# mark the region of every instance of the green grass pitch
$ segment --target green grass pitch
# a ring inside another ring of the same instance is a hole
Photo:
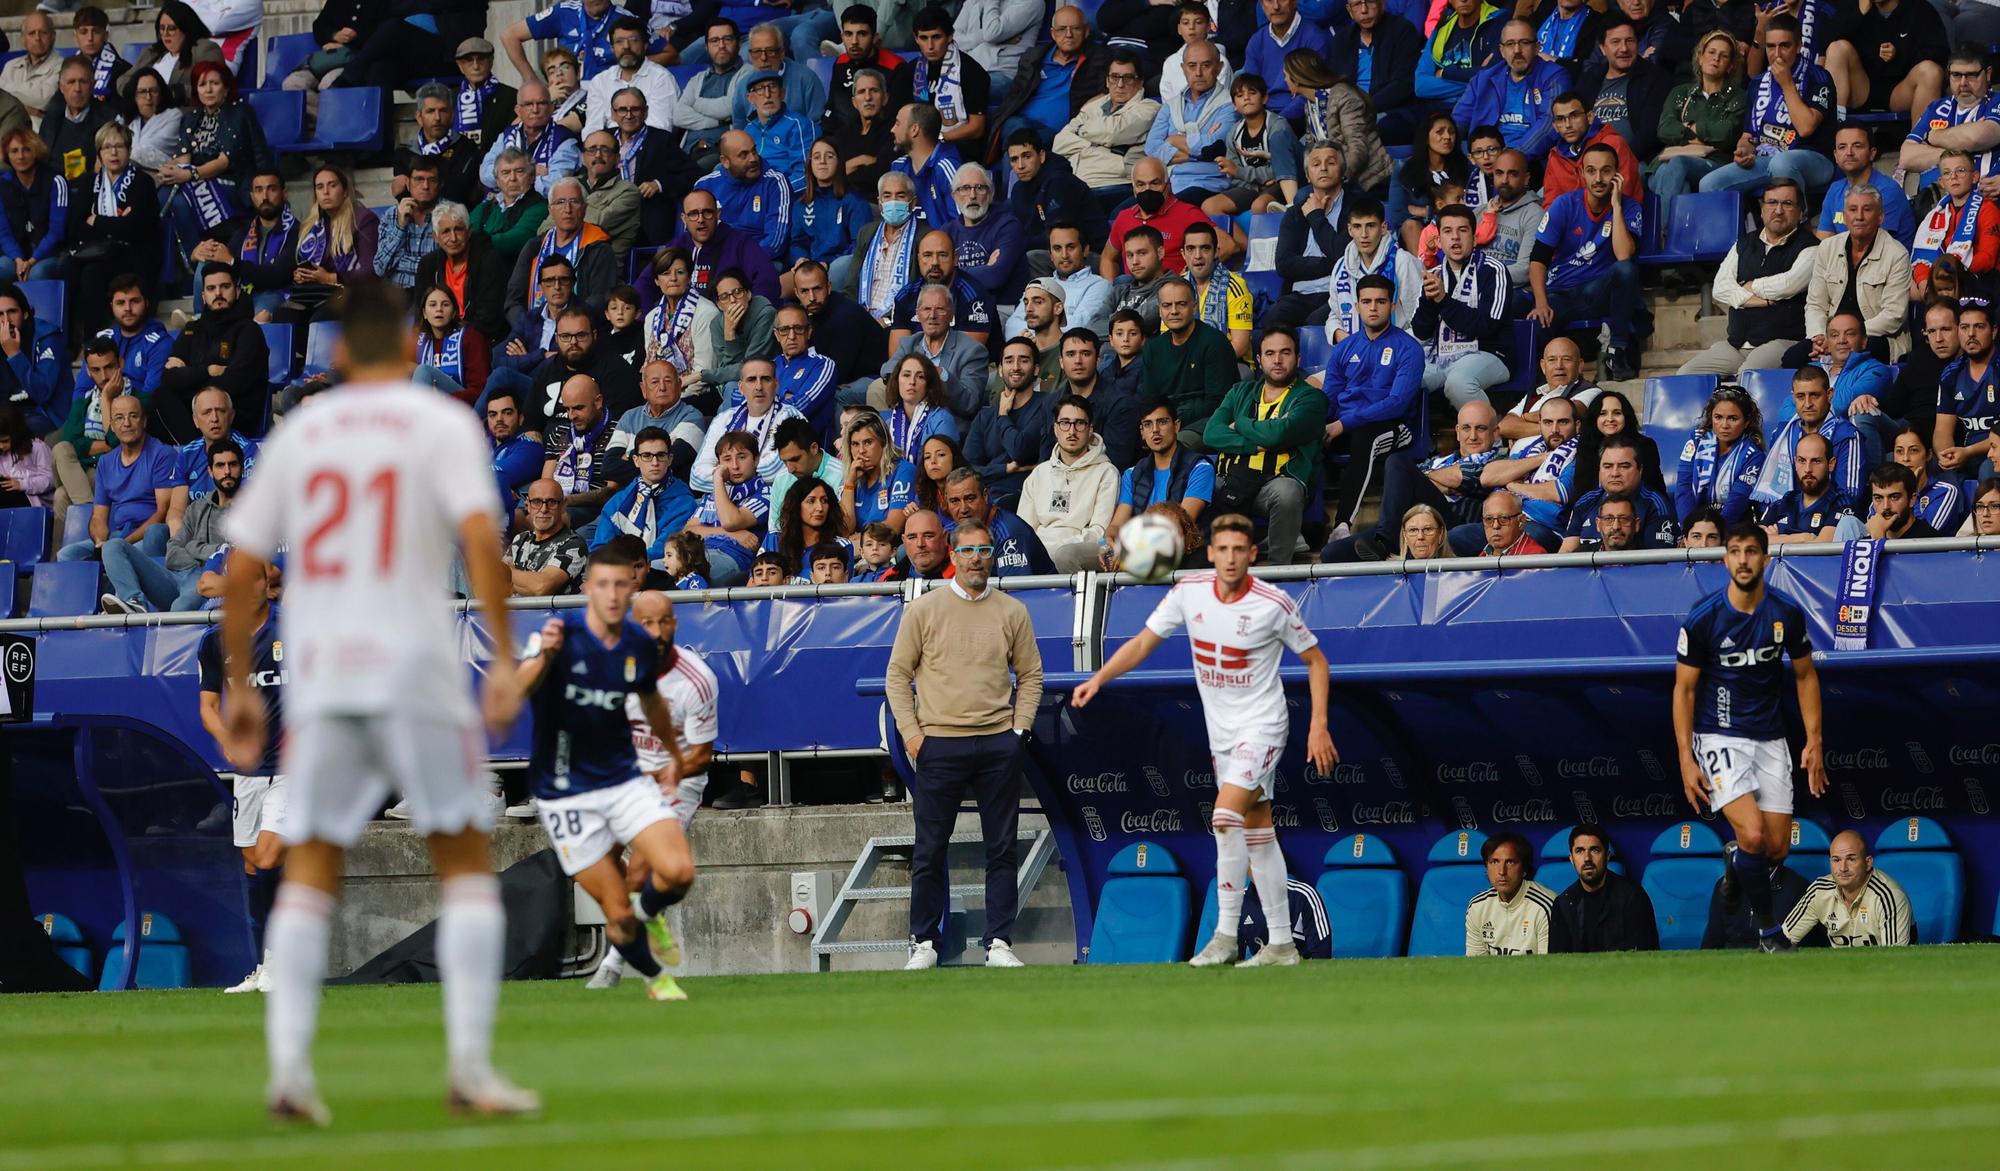
[[[442,1112],[437,988],[333,989],[326,998],[318,1065],[336,1125],[326,1132],[280,1132],[261,1117],[261,998],[201,992],[0,997],[0,1171],[49,1171],[96,1166],[259,1168],[1272,1168],[1323,1171],[1363,1168],[2000,1168],[2000,947],[1970,946],[1769,956],[1746,953],[1310,963],[1294,970],[1192,972],[1175,966],[689,979],[690,1003],[652,1005],[633,982],[608,995],[572,982],[510,985],[504,990],[499,1065],[547,1098],[542,1120],[487,1124],[453,1122]]]

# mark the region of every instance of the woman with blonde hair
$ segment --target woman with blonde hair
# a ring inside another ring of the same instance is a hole
[[[1449,527],[1440,511],[1428,504],[1416,504],[1406,511],[1400,525],[1400,544],[1398,557],[1408,560],[1423,560],[1452,558],[1456,556],[1447,538]]]
[[[301,223],[293,281],[287,300],[272,312],[272,319],[296,325],[295,336],[302,338],[306,331],[302,328],[326,312],[335,292],[344,281],[371,276],[379,235],[379,217],[355,198],[355,181],[347,171],[331,163],[322,164],[313,174],[313,201]]]
[[[1693,53],[1694,79],[1671,90],[1662,108],[1657,132],[1661,146],[1652,163],[1647,186],[1663,199],[1695,191],[1702,177],[1730,161],[1744,125],[1748,98],[1741,79],[1743,62],[1734,37],[1719,29],[1701,38]]]

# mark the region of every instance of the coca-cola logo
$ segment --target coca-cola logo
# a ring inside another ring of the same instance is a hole
[[[1191,790],[1200,790],[1213,789],[1216,784],[1214,774],[1210,772],[1203,772],[1188,770],[1183,772],[1183,786]]]
[[[1557,820],[1554,803],[1544,798],[1535,798],[1517,802],[1496,801],[1492,807],[1492,820],[1501,823],[1529,823],[1552,822]]]
[[[1109,839],[1105,823],[1095,808],[1088,806],[1082,806],[1081,810],[1089,836],[1094,841],[1103,842]]]
[[[2000,744],[1989,743],[1984,745],[1974,746],[1953,745],[1949,750],[1948,757],[1950,763],[1957,766],[2000,764]]]
[[[1331,804],[1325,797],[1314,797],[1313,802],[1316,814],[1322,831],[1330,834],[1339,832],[1341,826],[1336,813]]]
[[[1272,808],[1273,828],[1298,828],[1301,823],[1296,807],[1288,805],[1273,804]]]
[[[1845,752],[1829,750],[1825,753],[1824,761],[1826,769],[1857,770],[1885,770],[1889,768],[1888,752],[1883,748],[1864,748]]]
[[[1321,772],[1309,762],[1306,767],[1305,778],[1308,784],[1319,785],[1354,785],[1367,783],[1367,775],[1362,765],[1349,762],[1337,763],[1330,774]]]
[[[1946,806],[1942,786],[1920,786],[1908,790],[1884,789],[1879,791],[1878,798],[1881,808],[1885,812],[1901,813],[1924,812],[1942,812]]]
[[[1412,825],[1417,821],[1416,811],[1411,803],[1404,801],[1391,801],[1376,804],[1356,803],[1350,807],[1350,820],[1357,825]]]
[[[1156,810],[1149,813],[1137,812],[1126,812],[1120,815],[1118,828],[1122,834],[1178,832],[1182,830],[1182,814],[1177,810]]]
[[[1127,792],[1129,788],[1122,772],[1106,772],[1094,775],[1084,775],[1070,774],[1067,779],[1068,790],[1074,794],[1122,794]]]
[[[1454,784],[1482,784],[1499,783],[1501,773],[1496,763],[1488,761],[1474,761],[1456,765],[1438,765],[1436,771],[1436,778],[1439,783]]]
[[[1669,794],[1654,793],[1634,796],[1617,796],[1612,799],[1611,809],[1614,818],[1654,818],[1679,816],[1681,800]]]
[[[1608,755],[1600,755],[1587,758],[1574,759],[1566,758],[1557,763],[1557,776],[1567,779],[1590,778],[1614,778],[1622,775],[1616,758]]]

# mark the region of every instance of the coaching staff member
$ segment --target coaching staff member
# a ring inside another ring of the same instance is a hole
[[[977,521],[965,521],[952,533],[953,578],[906,607],[887,668],[887,698],[917,777],[912,796],[915,825],[911,899],[912,947],[906,970],[930,969],[938,964],[938,943],[948,907],[948,845],[960,804],[969,791],[978,804],[986,852],[986,967],[1022,967],[1009,946],[1017,909],[1017,845],[1021,741],[1030,729],[1042,691],[1043,667],[1025,606],[991,587],[994,546],[989,531]]]
[[[1561,921],[1564,944],[1560,951],[1593,952],[1633,950],[1647,951],[1659,949],[1657,925],[1651,900],[1639,883],[1608,869],[1610,840],[1601,826],[1586,822],[1571,829],[1568,837],[1570,861],[1578,878],[1557,896],[1554,916]]]

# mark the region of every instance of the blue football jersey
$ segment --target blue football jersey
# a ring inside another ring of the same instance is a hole
[[[592,633],[581,610],[562,615],[565,631],[563,644],[552,656],[533,699],[534,731],[530,770],[531,793],[538,798],[553,799],[621,784],[640,774],[627,715],[626,697],[653,689],[659,671],[659,652],[655,640],[635,623],[627,621],[609,646]]]
[[[279,607],[273,603],[264,624],[253,635],[252,661],[249,673],[249,685],[265,706],[267,739],[265,752],[253,775],[275,775],[279,767],[280,746],[283,738],[283,687],[285,680],[282,642],[279,636]],[[198,647],[199,690],[221,694],[225,690],[226,678],[219,626],[213,626],[204,635]]]
[[[1697,605],[1679,630],[1677,661],[1701,669],[1696,701],[1694,731],[1760,740],[1782,740],[1785,734],[1780,703],[1790,676],[1782,660],[1788,653],[1794,661],[1812,652],[1804,611],[1792,598],[1767,586],[1762,600],[1752,613],[1745,614],[1730,603],[1727,588]]]

